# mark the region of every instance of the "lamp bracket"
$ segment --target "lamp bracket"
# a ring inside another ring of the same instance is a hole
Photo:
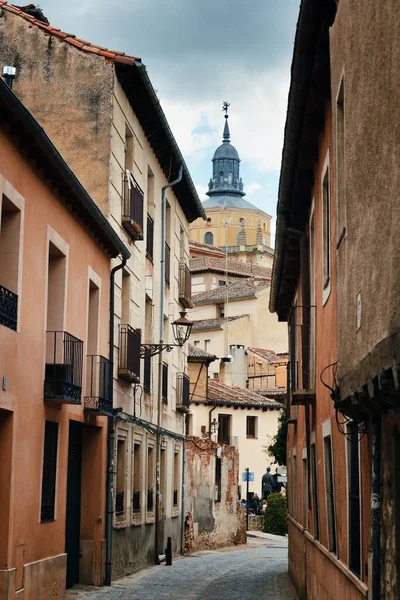
[[[148,356],[152,357],[159,354],[164,351],[168,352],[172,351],[174,347],[183,347],[179,344],[140,344],[140,358],[144,358]]]

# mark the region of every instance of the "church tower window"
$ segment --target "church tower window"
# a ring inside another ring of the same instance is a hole
[[[204,236],[204,243],[211,245],[213,244],[213,234],[210,232],[206,232],[206,234]]]

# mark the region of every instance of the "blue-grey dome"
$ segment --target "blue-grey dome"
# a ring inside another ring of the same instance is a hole
[[[204,209],[215,208],[233,208],[248,209],[259,210],[258,208],[243,198],[237,195],[223,194],[219,195],[214,195],[208,199],[202,202]]]
[[[233,159],[240,160],[238,153],[235,147],[230,144],[230,142],[225,142],[217,148],[215,152],[212,160],[222,159],[226,158],[227,159]]]

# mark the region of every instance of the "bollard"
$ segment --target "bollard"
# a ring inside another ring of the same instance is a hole
[[[172,564],[172,539],[173,538],[169,537],[167,539],[167,546],[165,550],[166,560],[166,564],[167,566],[171,566]]]

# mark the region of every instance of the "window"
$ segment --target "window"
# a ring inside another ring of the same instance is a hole
[[[168,402],[168,365],[167,363],[163,363],[162,370],[162,399],[165,404],[169,403]]]
[[[249,438],[257,438],[257,417],[255,416],[247,416],[246,423],[246,437]]]
[[[316,450],[316,445],[312,443],[311,448],[311,464],[312,490],[312,500],[313,522],[313,534],[315,539],[318,540],[320,539],[319,526],[319,516],[318,493],[317,473]]]
[[[204,341],[204,349],[205,351],[209,351],[210,349],[211,339],[210,341],[209,339]]]
[[[220,318],[224,318],[225,316],[225,309],[224,305],[220,305],[218,308],[219,312],[219,316]]]
[[[207,218],[207,223],[208,225],[211,224],[211,220],[212,221],[210,217]]]
[[[53,521],[55,517],[55,501],[56,481],[57,459],[58,435],[58,423],[50,421],[45,421],[44,447],[43,460],[42,490],[41,505],[41,523],[46,522]]]
[[[125,439],[117,439],[117,458],[116,481],[115,510],[116,516],[124,515],[125,510],[125,491],[126,469],[126,443]]]
[[[134,442],[133,463],[133,483],[132,506],[133,512],[137,513],[141,512],[142,499],[141,498],[141,472],[142,454],[141,450],[142,446],[139,442]]]
[[[204,236],[204,243],[212,245],[213,243],[213,234],[210,232],[206,232],[206,234]]]
[[[348,515],[349,537],[349,566],[351,571],[360,577],[361,571],[361,514],[360,491],[359,446],[359,439],[357,423],[352,422],[347,426],[348,436],[348,496],[349,510]]]
[[[15,331],[17,330],[17,322],[18,300],[20,237],[21,225],[21,211],[3,194],[1,203],[0,226],[0,255],[2,259],[0,262],[0,324],[9,328]]]
[[[216,455],[215,472],[215,501],[220,503],[221,499],[222,477],[221,478],[222,472],[222,458],[217,456]]]
[[[327,516],[328,538],[328,548],[330,552],[335,553],[337,549],[336,538],[335,504],[334,495],[333,459],[332,458],[332,448],[331,435],[324,437],[324,451],[325,473],[325,484],[326,496]]]
[[[329,167],[327,167],[323,180],[322,193],[323,217],[323,284],[324,290],[329,287],[330,281],[331,260],[330,237],[331,233],[330,212],[330,186]]]
[[[180,472],[179,465],[179,452],[175,450],[174,455],[174,475],[173,498],[173,507],[176,508],[178,507],[179,493],[179,476]]]
[[[186,413],[185,426],[185,435],[188,436],[192,435],[193,429],[193,414],[189,413],[187,415]]]
[[[302,525],[307,531],[308,523],[308,480],[307,461],[306,454],[303,450],[302,469],[302,480],[303,506]]]
[[[48,269],[48,283],[47,306],[47,331],[64,331],[64,326],[65,293],[66,271],[66,256],[62,251],[51,242],[49,242]]]
[[[346,231],[346,209],[345,186],[345,129],[344,96],[344,79],[342,78],[337,99],[336,108],[336,164],[337,186],[336,192],[337,218],[337,247],[339,248],[344,238]]]
[[[195,340],[197,341],[194,341],[194,346],[198,347],[200,345],[200,341],[199,340]]]
[[[167,508],[167,475],[168,477],[167,468],[167,448],[162,446],[160,454],[160,505],[161,513],[165,516]]]
[[[99,313],[99,304],[100,298],[99,287],[90,279],[89,284],[88,328],[87,345],[87,355],[96,355],[98,350]]]
[[[219,373],[213,373],[213,378],[217,380],[219,379]]]
[[[310,388],[315,390],[315,338],[316,330],[315,311],[312,307],[316,307],[315,284],[315,227],[314,212],[312,212],[310,223],[309,246],[310,258],[309,256],[310,270],[310,301],[311,305],[310,316]]]
[[[293,483],[292,494],[292,514],[293,518],[297,520],[297,457],[295,453],[293,453],[292,464],[292,479]]]
[[[224,280],[219,280],[218,283],[219,287],[222,287],[226,285],[226,281]]]
[[[130,129],[126,123],[125,125],[125,170],[132,172],[134,159],[134,138],[132,133]]]
[[[231,433],[231,415],[218,414],[218,419],[219,423],[218,434],[218,442],[226,444],[229,444]]]
[[[147,512],[154,512],[154,489],[155,485],[154,470],[155,465],[154,462],[154,450],[152,446],[148,446],[147,465]]]

